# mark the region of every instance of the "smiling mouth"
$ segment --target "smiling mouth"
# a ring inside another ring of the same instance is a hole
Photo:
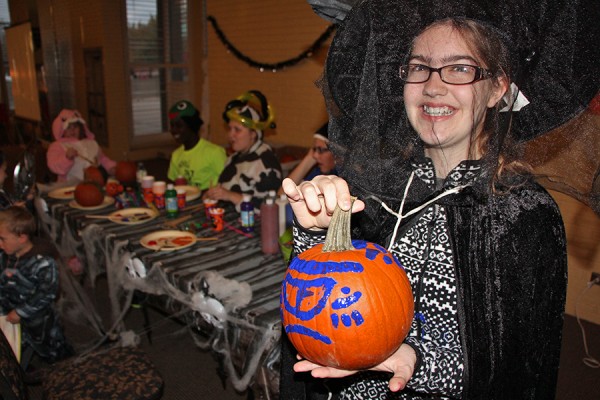
[[[453,114],[454,110],[446,106],[440,107],[432,107],[425,105],[424,104],[423,109],[424,113],[431,116],[447,116]]]

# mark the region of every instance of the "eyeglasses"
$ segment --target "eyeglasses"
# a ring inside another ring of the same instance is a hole
[[[432,72],[436,72],[440,75],[440,79],[445,83],[455,85],[471,84],[480,80],[484,80],[492,77],[494,75],[489,70],[476,66],[464,64],[458,64],[448,65],[438,68],[434,68],[420,64],[408,64],[400,67],[400,78],[407,83],[422,83],[426,82],[430,79]]]
[[[312,148],[313,152],[320,154],[321,154],[331,151],[326,147],[320,147],[316,146]]]

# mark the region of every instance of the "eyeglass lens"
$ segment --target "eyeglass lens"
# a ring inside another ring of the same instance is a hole
[[[438,68],[433,68],[425,65],[417,64],[411,64],[400,67],[400,77],[408,83],[422,83],[429,80],[433,72],[437,72],[439,74],[442,81],[449,84],[469,84],[481,79],[483,70],[480,67],[476,66],[461,64],[449,65]]]
[[[319,147],[317,146],[312,148],[315,153],[322,154],[329,151],[330,150],[326,147]]]

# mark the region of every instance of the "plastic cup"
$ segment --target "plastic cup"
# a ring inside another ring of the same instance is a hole
[[[166,190],[166,182],[164,181],[155,181],[152,186],[152,192],[156,195],[164,195],[164,194]]]
[[[161,210],[165,208],[165,201],[166,181],[155,181],[152,187],[152,191],[154,199],[154,203],[157,209]]]
[[[204,199],[203,202],[206,209],[209,209],[215,207],[218,203],[218,201],[213,199]]]
[[[205,209],[206,218],[210,218],[210,215],[209,210],[212,208],[217,206],[218,202],[217,200],[211,199],[204,199],[203,202]]]
[[[212,207],[209,209],[209,213],[211,217],[215,231],[222,231],[224,227],[224,214],[225,210],[223,208],[217,207]]]
[[[147,175],[143,177],[141,183],[141,187],[144,189],[149,188],[147,189],[152,189],[155,180],[154,176]]]
[[[140,186],[141,184],[142,193],[147,204],[148,204],[152,203],[154,198],[153,187],[154,182],[154,178],[155,177],[146,175],[142,179]]]
[[[183,188],[179,188],[176,190],[177,196],[177,201],[179,210],[182,210],[186,205],[186,197],[187,193],[185,189]]]

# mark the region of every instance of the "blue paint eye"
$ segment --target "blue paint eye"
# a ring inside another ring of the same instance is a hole
[[[361,297],[362,297],[362,293],[358,291],[346,297],[339,298],[332,302],[331,305],[332,309],[338,310],[339,309],[347,308],[358,302]]]
[[[350,293],[350,288],[348,287],[343,287],[341,290],[342,293],[346,294]]]

